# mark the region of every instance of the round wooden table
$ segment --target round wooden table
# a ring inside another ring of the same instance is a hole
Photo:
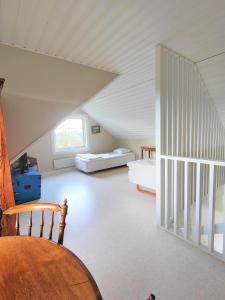
[[[53,299],[94,300],[103,300],[95,282],[90,273],[77,256],[64,247],[58,245],[50,241],[34,237],[17,236],[13,237],[0,237],[0,298],[9,300],[12,299],[45,299],[49,300]]]

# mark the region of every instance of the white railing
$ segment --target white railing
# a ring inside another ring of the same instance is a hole
[[[166,155],[159,155],[158,160],[159,182],[158,191],[159,196],[158,199],[159,203],[158,212],[161,227],[190,242],[212,254],[214,254],[225,260],[225,228],[224,224],[225,204],[225,193],[223,196],[225,180],[225,162],[211,160],[191,158]]]
[[[210,95],[196,64],[188,59],[159,44],[156,50],[156,139],[158,180],[157,185],[157,215],[160,226],[180,237],[213,254],[218,255],[225,261],[225,223],[224,212],[225,201],[223,194],[225,183],[225,162],[220,160],[225,160],[225,129]]]

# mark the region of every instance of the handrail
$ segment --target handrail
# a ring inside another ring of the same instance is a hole
[[[214,165],[221,166],[225,166],[225,161],[220,161],[205,159],[197,158],[183,157],[179,156],[165,155],[160,155],[160,158],[163,159],[175,160],[177,161],[190,162],[204,164]]]
[[[193,241],[196,246],[200,247],[202,246],[201,235],[207,232],[208,240],[207,248],[209,253],[217,253],[214,242],[214,235],[217,233],[223,233],[223,237],[225,237],[225,226],[215,222],[216,189],[220,186],[225,184],[225,170],[219,167],[225,167],[225,161],[221,161],[206,159],[185,157],[170,155],[158,155],[161,178],[160,184],[161,202],[161,226],[167,230],[172,230],[175,235],[179,236],[179,230],[183,229],[183,238],[190,241],[190,232],[194,227],[193,236]],[[207,205],[205,209],[207,214],[207,223],[204,227],[204,232],[202,232],[202,221],[203,199],[207,195]],[[195,201],[194,211],[195,217],[194,225],[190,222],[191,206],[193,201]],[[222,253],[218,253],[225,261],[225,239],[223,239]],[[179,216],[183,215],[183,224],[178,223]],[[194,166],[190,166],[192,162]],[[178,163],[183,162],[183,164]]]

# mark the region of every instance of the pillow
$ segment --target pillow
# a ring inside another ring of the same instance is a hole
[[[131,152],[131,150],[124,148],[116,148],[118,149],[114,149],[113,152],[119,154],[123,154]]]

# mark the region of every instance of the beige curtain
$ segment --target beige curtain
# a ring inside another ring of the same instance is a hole
[[[8,156],[7,146],[6,141],[4,123],[3,114],[1,102],[1,91],[4,83],[4,79],[0,79],[0,208],[3,210],[15,205],[11,176],[10,167]],[[3,231],[3,235],[13,235],[14,231],[14,225],[15,219],[10,217],[5,218],[5,215],[2,219]]]

